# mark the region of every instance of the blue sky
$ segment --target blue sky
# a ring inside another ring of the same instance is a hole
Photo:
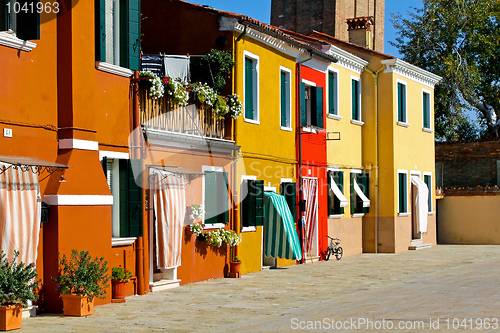
[[[215,9],[228,11],[246,15],[254,18],[262,22],[269,23],[270,21],[270,16],[271,0],[255,0],[251,1],[235,0],[186,0],[189,2],[205,5],[209,5]],[[396,36],[394,28],[390,21],[391,17],[391,13],[400,13],[404,16],[407,16],[407,12],[413,7],[422,8],[422,0],[385,0],[385,45],[384,52],[391,55],[399,56],[396,48],[389,45],[388,41],[394,41]]]

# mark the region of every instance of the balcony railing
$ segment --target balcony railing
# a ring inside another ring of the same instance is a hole
[[[224,119],[219,119],[214,116],[211,108],[199,102],[190,99],[188,106],[181,106],[172,102],[172,97],[166,94],[163,98],[154,99],[149,96],[148,89],[140,87],[139,92],[139,103],[141,123],[145,127],[153,129],[192,135],[223,139],[225,138],[225,126]]]

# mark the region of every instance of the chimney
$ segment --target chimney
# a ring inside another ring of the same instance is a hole
[[[349,38],[349,42],[368,49],[373,49],[373,40],[371,27],[373,24],[373,16],[367,17],[359,17],[346,20],[348,25]]]

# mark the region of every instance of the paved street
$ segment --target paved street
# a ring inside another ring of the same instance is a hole
[[[191,332],[195,331],[214,332],[242,331],[261,332],[314,331],[330,331],[337,327],[336,331],[343,332],[357,331],[384,332],[391,328],[399,332],[434,332],[477,331],[500,332],[500,246],[437,246],[430,249],[411,251],[400,254],[366,254],[344,258],[340,261],[333,260],[264,271],[245,275],[240,279],[220,279],[183,286],[179,288],[147,295],[128,297],[126,304],[112,304],[96,307],[94,315],[84,318],[65,317],[61,315],[43,315],[23,320],[22,332]],[[485,325],[491,329],[484,330]]]

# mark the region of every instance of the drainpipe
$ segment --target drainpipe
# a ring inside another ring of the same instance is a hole
[[[302,258],[300,261],[301,264],[305,262],[304,255],[303,237],[302,230],[303,232],[302,218],[304,211],[303,199],[302,192],[303,194],[302,185],[302,150],[301,127],[301,68],[302,64],[312,59],[314,54],[310,51],[310,56],[303,60],[297,61],[297,76],[296,80],[297,92],[297,103],[296,110],[297,108],[296,117],[298,138],[299,144],[298,178],[299,198],[299,218],[297,222],[297,226],[301,248],[302,254]]]
[[[376,221],[375,232],[375,253],[379,252],[378,248],[379,246],[379,226],[380,204],[380,200],[379,177],[379,118],[378,113],[379,109],[378,102],[378,82],[379,74],[385,67],[385,65],[381,65],[383,66],[375,72],[371,70],[368,66],[365,67],[368,71],[373,76],[375,85],[375,108],[376,130],[376,143],[375,147],[376,151],[376,186],[376,200],[377,202],[375,208],[376,209],[375,214]]]

